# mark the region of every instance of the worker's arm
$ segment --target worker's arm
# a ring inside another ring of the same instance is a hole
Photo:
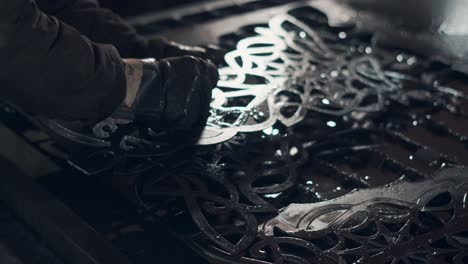
[[[50,118],[71,119],[99,119],[110,115],[124,100],[126,92],[125,66],[118,53],[112,46],[93,43],[71,27],[40,11],[34,0],[2,0],[0,4],[0,57],[3,61],[0,65],[0,99],[17,105],[27,111]]]
[[[114,45],[123,57],[142,58],[147,58],[149,57],[158,59],[188,55],[214,60],[223,54],[215,48],[207,48],[188,46],[183,45],[160,38],[147,39],[138,34],[133,27],[129,25],[121,18],[109,9],[101,8],[96,0],[37,0],[41,9],[50,14],[52,14],[73,27],[92,40],[99,43],[108,43]]]

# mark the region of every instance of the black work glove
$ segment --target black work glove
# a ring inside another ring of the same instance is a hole
[[[142,68],[141,81],[137,90],[127,90],[127,97],[134,97],[129,100],[126,99],[125,104],[130,110],[134,117],[134,122],[152,128],[157,131],[167,131],[176,135],[183,134],[195,137],[199,136],[205,125],[209,113],[211,100],[212,90],[216,85],[219,77],[217,67],[211,63],[201,59],[190,56],[171,58],[158,61],[154,60],[141,60],[143,63]],[[132,81],[132,77],[127,77],[127,82]]]
[[[191,46],[185,45],[175,42],[169,41],[163,38],[156,38],[148,40],[146,54],[145,56],[153,57],[157,59],[173,57],[187,56],[192,56],[204,59],[214,63],[218,64],[222,62],[226,51],[220,48],[215,45],[199,46]]]

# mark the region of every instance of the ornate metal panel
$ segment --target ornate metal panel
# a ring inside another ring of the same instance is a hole
[[[235,50],[228,53],[225,58],[227,66],[220,69],[221,80],[214,92],[214,100],[212,106],[212,114],[208,121],[207,128],[199,144],[216,144],[231,138],[239,132],[247,132],[260,131],[271,127],[278,121],[289,127],[302,121],[308,110],[335,116],[341,116],[354,111],[363,112],[375,112],[383,110],[385,98],[399,90],[399,79],[384,73],[380,63],[375,57],[371,56],[372,48],[368,45],[363,52],[358,52],[342,40],[347,38],[347,32],[340,32],[335,38],[342,41],[330,43],[314,29],[293,16],[285,14],[272,18],[266,27],[254,27],[255,35],[239,41]]]
[[[403,180],[378,188],[354,192],[332,201],[312,204],[292,204],[281,211],[279,215],[261,226],[260,232],[265,239],[254,248],[260,250],[271,250],[276,262],[307,263],[416,263],[466,263],[468,259],[467,237],[468,225],[462,224],[468,216],[466,207],[467,187],[466,177],[468,169],[443,169],[432,179],[420,182],[408,183]],[[304,255],[300,255],[287,246],[300,250]]]
[[[220,36],[220,44],[230,49],[220,70],[221,80],[214,92],[211,115],[199,146],[180,146],[170,142],[167,135],[112,118],[92,128],[80,126],[76,129],[56,121],[42,121],[46,127],[69,142],[74,142],[71,162],[85,172],[104,174],[141,208],[153,224],[164,224],[199,253],[213,263],[405,263],[463,263],[467,261],[466,198],[466,178],[468,125],[467,81],[465,76],[455,73],[449,67],[406,52],[374,45],[372,32],[364,32],[350,24],[339,27],[330,25],[331,18],[310,6],[303,6],[275,16],[263,24],[244,27],[231,34]]]
[[[335,116],[342,116],[351,112],[375,112],[383,110],[385,99],[399,91],[401,78],[412,78],[393,72],[383,72],[381,64],[372,54],[372,46],[358,47],[349,44],[347,33],[343,31],[328,39],[302,21],[289,14],[283,14],[272,18],[267,25],[255,27],[253,36],[242,39],[238,43],[236,49],[226,54],[225,61],[226,65],[220,69],[220,81],[214,90],[211,114],[199,144],[206,145],[221,143],[230,139],[240,132],[257,132],[272,127],[278,121],[289,127],[302,121],[308,110]],[[51,120],[44,121],[45,125],[66,137],[79,143],[97,147],[110,147],[115,137],[121,137],[117,147],[127,151],[134,149],[133,144],[143,144],[150,148],[154,148],[155,133],[148,128],[148,132],[125,131],[124,137],[119,131],[119,127],[127,127],[129,123],[112,117],[93,127],[91,135],[87,136],[78,134]]]

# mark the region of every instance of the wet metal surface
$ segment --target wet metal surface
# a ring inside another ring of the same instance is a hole
[[[468,78],[449,65],[403,48],[390,48],[376,40],[376,35],[363,29],[358,23],[366,20],[367,14],[353,15],[354,11],[330,2],[312,1],[311,6],[293,7],[274,14],[260,23],[243,26],[232,32],[218,35],[219,44],[229,51],[220,70],[221,80],[214,92],[211,117],[199,146],[174,146],[168,136],[110,119],[93,128],[70,129],[54,121],[41,122],[55,135],[72,146],[70,162],[82,171],[110,178],[123,194],[136,204],[148,225],[163,225],[211,263],[353,263],[357,261],[375,263],[466,263],[468,250],[466,221],[467,171],[462,165],[468,165]],[[135,233],[145,233],[146,228],[121,221],[119,229],[129,231],[109,233],[109,239],[123,242]],[[376,31],[382,30],[378,24],[388,24],[384,17],[378,21],[373,13]],[[338,10],[348,10],[340,18]]]
[[[463,88],[465,76],[444,77],[450,69],[410,53],[376,47],[371,41],[371,36],[359,33],[348,27],[330,28],[319,11],[308,8],[299,8],[271,19],[270,23],[243,28],[236,33],[220,38],[235,49],[226,56],[226,67],[221,69],[222,80],[214,99],[214,109],[209,129],[222,133],[237,126],[233,138],[216,146],[196,149],[185,165],[180,159],[163,169],[156,169],[158,177],[147,175],[138,184],[138,198],[145,208],[171,223],[178,223],[173,227],[213,263],[345,263],[373,261],[419,263],[443,261],[462,264],[466,259],[466,246],[454,241],[453,236],[464,239],[466,230],[462,220],[466,213],[463,203],[466,169],[441,169],[453,165],[467,163],[466,135],[468,123],[452,121],[466,119],[464,92],[451,86],[457,81]],[[175,210],[167,202],[178,204],[187,209]],[[232,117],[227,108],[238,110],[238,116]],[[269,92],[270,100],[261,97],[265,90]],[[247,124],[249,133],[239,133]],[[253,115],[248,107],[255,101]],[[158,206],[164,196],[164,206]]]

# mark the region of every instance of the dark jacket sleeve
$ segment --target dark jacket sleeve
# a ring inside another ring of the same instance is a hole
[[[40,11],[34,0],[1,0],[0,5],[0,69],[0,99],[17,105],[27,111],[50,118],[67,119],[98,119],[106,117],[114,111],[123,100],[125,96],[126,85],[124,64],[115,48],[109,45],[96,44],[84,37],[76,30],[55,18]]]
[[[82,34],[94,41],[100,43],[106,43],[115,46],[123,58],[142,58],[148,55],[148,42],[145,38],[138,34],[134,28],[128,24],[119,16],[108,9],[101,8],[96,0],[37,0],[40,8],[46,12],[55,16],[76,29]]]

